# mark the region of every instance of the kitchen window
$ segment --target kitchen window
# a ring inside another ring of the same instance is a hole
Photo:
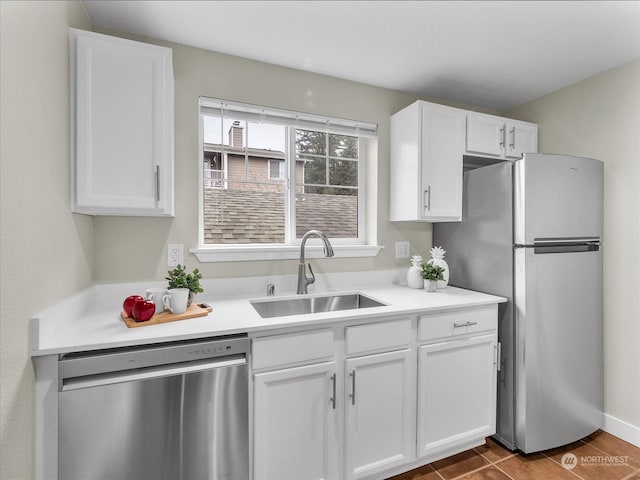
[[[323,231],[343,256],[368,256],[378,253],[363,252],[366,248],[365,203],[365,170],[369,143],[376,140],[376,125],[365,123],[206,98],[200,98],[200,246],[193,251],[201,261],[227,261],[286,258],[295,258],[301,238],[307,230],[315,229]]]

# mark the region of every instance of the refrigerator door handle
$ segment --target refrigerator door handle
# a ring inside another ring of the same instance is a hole
[[[567,239],[563,241],[552,239],[546,240],[536,241],[532,244],[514,244],[514,249],[531,248],[534,250],[534,254],[548,254],[559,253],[582,252],[597,252],[603,244],[599,239]]]
[[[567,243],[559,243],[551,244],[547,243],[543,244],[534,244],[533,249],[535,254],[555,254],[560,253],[583,252],[598,252],[600,249],[600,242],[586,241],[587,242]]]

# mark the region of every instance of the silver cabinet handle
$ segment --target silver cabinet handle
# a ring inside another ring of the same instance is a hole
[[[423,197],[425,208],[430,211],[430,200],[431,186],[429,185],[425,191],[424,189],[424,199]]]
[[[500,130],[501,135],[500,139],[501,138],[499,145],[504,148],[505,147],[506,139],[506,126],[503,126]]]
[[[468,322],[461,324],[455,323],[453,324],[453,328],[458,328],[470,326],[475,325],[479,322],[469,322],[468,320]]]
[[[332,407],[335,411],[336,407],[336,375],[335,373],[329,378],[331,378],[332,384],[332,396],[330,399],[331,404],[332,402]]]
[[[354,369],[350,374],[350,375],[352,379],[352,391],[350,395],[351,399],[351,404],[355,406],[356,396],[356,372]]]
[[[155,177],[156,195],[156,202],[160,202],[160,167],[158,164],[156,167]]]
[[[501,343],[497,343],[497,345],[493,348],[495,349],[496,359],[494,363],[496,366],[496,370],[499,372],[501,369]]]
[[[509,145],[510,148],[515,149],[515,128],[514,126],[510,132],[511,136],[511,142]]]

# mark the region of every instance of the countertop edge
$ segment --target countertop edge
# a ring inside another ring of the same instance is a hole
[[[149,345],[167,342],[245,333],[266,332],[287,329],[318,327],[369,318],[373,320],[394,316],[405,315],[427,314],[431,312],[479,307],[507,302],[506,298],[448,286],[443,292],[452,298],[446,303],[439,303],[432,305],[401,305],[393,304],[361,310],[301,315],[263,319],[254,313],[253,320],[233,327],[207,328],[183,333],[169,332],[165,335],[158,334],[158,330],[148,332],[155,334],[144,338],[137,336],[128,340],[119,338],[112,341],[107,338],[100,342],[92,341],[76,344],[43,345],[39,336],[43,333],[41,327],[44,322],[52,322],[69,327],[68,315],[89,316],[81,310],[86,306],[90,295],[95,294],[96,285],[86,289],[61,302],[58,308],[49,309],[41,314],[33,317],[30,321],[31,343],[30,357],[39,357],[49,355],[58,355],[78,351],[88,351],[147,344]],[[418,295],[438,295],[431,293],[421,292],[398,286],[386,285],[359,289],[358,291],[388,303],[385,298],[405,297],[414,299]],[[246,298],[236,298],[232,302],[246,302],[257,299],[254,295]],[[424,300],[437,299],[439,297],[420,297]],[[465,297],[471,301],[463,301]],[[173,323],[179,324],[185,320]]]

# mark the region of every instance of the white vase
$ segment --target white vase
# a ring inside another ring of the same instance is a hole
[[[449,279],[449,267],[447,263],[444,259],[446,252],[442,247],[438,246],[431,248],[430,253],[432,257],[427,263],[432,265],[441,267],[443,270],[443,280],[438,280],[438,288],[444,288],[448,285]]]
[[[411,266],[407,272],[407,285],[411,288],[419,289],[423,288],[424,284],[424,280],[422,277],[422,266]]]

